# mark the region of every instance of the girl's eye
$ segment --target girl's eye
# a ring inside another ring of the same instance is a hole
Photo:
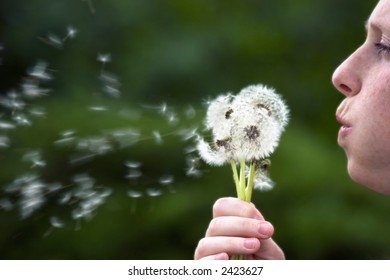
[[[382,43],[375,43],[375,46],[378,52],[378,54],[382,54],[382,53],[386,54],[390,54],[390,46],[388,46]]]

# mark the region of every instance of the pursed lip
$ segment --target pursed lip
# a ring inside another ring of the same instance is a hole
[[[351,130],[351,126],[341,115],[336,113],[336,118],[338,122],[342,125],[339,131],[338,136],[338,141],[340,144],[340,141],[346,137],[346,136],[350,134]]]
[[[350,127],[350,125],[343,117],[342,118],[340,114],[336,114],[336,118],[339,123],[343,126],[346,127]]]

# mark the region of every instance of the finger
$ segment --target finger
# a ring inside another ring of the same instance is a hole
[[[217,236],[224,236],[251,237],[255,237],[261,239],[266,239],[271,237],[274,233],[274,229],[272,225],[268,222],[255,219],[238,217],[223,216],[214,218],[210,223],[208,228],[206,232],[206,237]]]
[[[245,202],[237,198],[220,198],[214,203],[213,210],[213,217],[224,216],[236,216],[243,217],[252,218],[260,220],[264,220],[264,218],[260,212],[256,208],[252,203]]]
[[[260,240],[254,238],[228,237],[207,237],[200,240],[197,248],[195,252],[195,259],[199,259],[222,253],[227,253],[225,254],[232,255],[251,254],[255,253],[259,249],[260,245]]]
[[[258,253],[262,252],[259,254],[258,259],[277,260],[284,260],[285,258],[284,252],[282,250],[275,242],[272,238],[265,240],[261,240],[261,249]]]
[[[208,256],[202,258],[199,260],[229,260],[229,255],[226,253],[219,253],[219,254]]]

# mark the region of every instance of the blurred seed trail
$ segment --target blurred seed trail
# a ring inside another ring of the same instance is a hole
[[[68,225],[68,218],[76,222],[76,230],[80,228],[83,221],[88,221],[96,216],[98,208],[104,204],[115,188],[101,185],[94,173],[88,174],[90,164],[101,157],[119,152],[123,149],[131,148],[142,141],[163,147],[167,142],[166,137],[176,137],[174,141],[185,142],[187,146],[184,150],[182,169],[178,168],[178,172],[184,172],[188,177],[195,178],[200,177],[202,173],[199,169],[199,158],[192,155],[196,150],[194,146],[199,136],[198,131],[200,127],[187,124],[198,114],[192,105],[176,108],[164,102],[158,105],[135,105],[117,111],[104,102],[106,97],[120,99],[122,94],[120,76],[110,72],[105,68],[112,60],[112,53],[98,53],[96,59],[98,63],[95,76],[100,97],[99,102],[92,100],[90,104],[85,106],[85,114],[104,117],[114,114],[131,125],[106,129],[84,135],[74,127],[58,128],[58,138],[51,143],[61,156],[65,151],[64,168],[71,172],[63,182],[48,182],[44,175],[51,164],[47,151],[48,146],[36,147],[17,147],[10,134],[21,127],[33,130],[35,118],[45,119],[50,117],[46,108],[37,106],[33,102],[56,92],[58,89],[50,87],[51,82],[61,75],[61,69],[51,69],[47,60],[39,59],[27,69],[24,76],[15,88],[0,96],[0,151],[12,148],[19,151],[20,162],[26,170],[14,177],[9,184],[2,188],[4,197],[0,197],[0,211],[19,211],[21,220],[29,218],[45,205],[54,202],[58,208],[67,208],[69,217],[59,217],[52,213],[48,214],[50,227],[44,236],[49,236],[56,229],[61,229]],[[148,169],[145,163],[132,159],[124,162],[125,168],[123,176],[124,184],[133,186],[126,192],[131,202],[131,214],[135,213],[141,202],[146,203],[150,202],[149,211],[155,211],[156,201],[159,196],[176,193],[174,186],[179,175],[168,170],[161,174],[151,178],[146,174]],[[47,45],[62,54],[70,41],[76,37],[79,31],[69,24],[63,32],[50,32],[45,36],[37,38]],[[139,121],[147,114],[162,120],[157,127],[145,128],[139,125]],[[91,13],[96,14],[93,0],[79,0],[87,4]],[[0,52],[4,48],[0,42]]]
[[[83,2],[87,2],[89,9],[91,13],[91,14],[95,14],[96,12],[94,5],[92,1],[93,0],[80,0]]]

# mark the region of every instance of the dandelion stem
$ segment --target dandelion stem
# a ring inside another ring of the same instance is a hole
[[[251,201],[251,198],[252,194],[255,171],[255,167],[256,163],[255,161],[251,161],[250,165],[249,174],[248,180],[246,188],[246,192],[245,197],[246,195],[246,201],[249,202]]]
[[[234,160],[231,160],[231,165],[233,173],[233,176],[236,188],[237,195],[239,196],[240,192],[240,183],[237,170],[236,164]]]
[[[241,200],[246,201],[245,192],[246,183],[245,176],[245,159],[240,159],[240,190],[238,196]]]

